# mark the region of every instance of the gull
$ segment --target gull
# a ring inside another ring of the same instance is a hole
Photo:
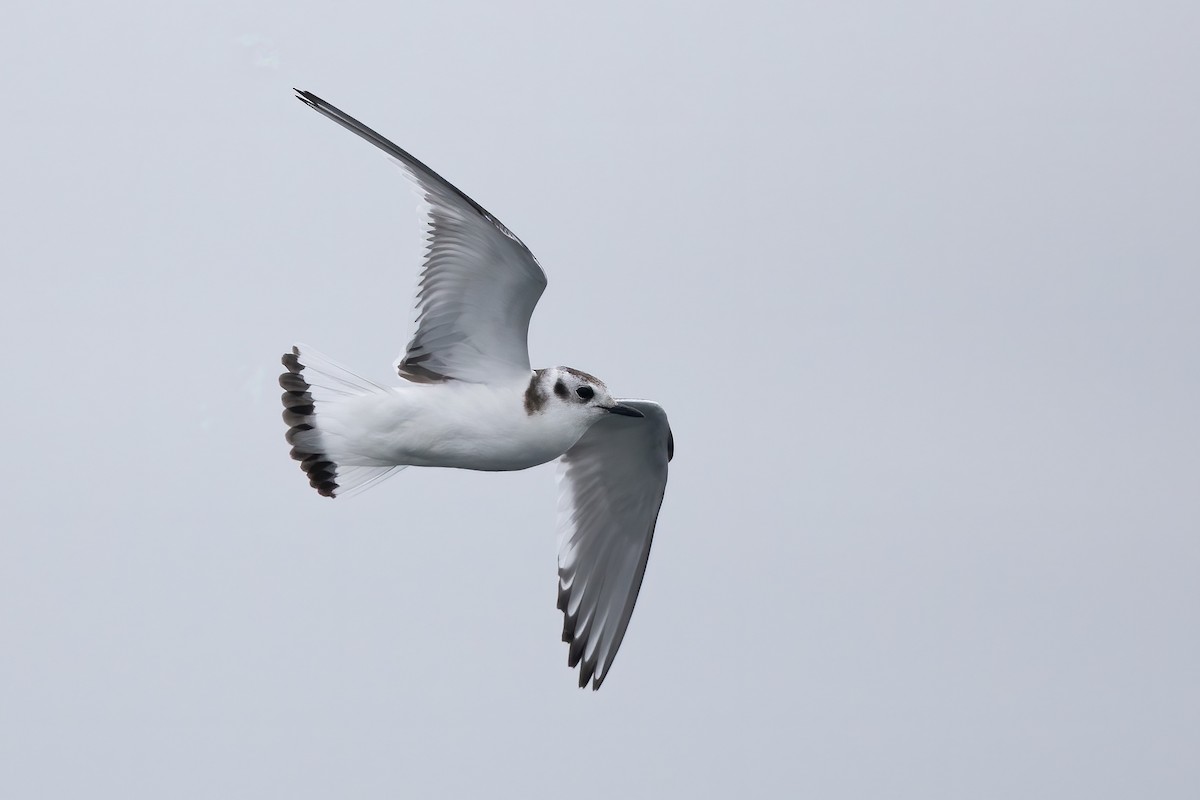
[[[579,687],[600,688],[623,640],[641,586],[675,445],[665,411],[653,401],[615,398],[600,379],[570,366],[531,369],[526,339],[531,315],[548,282],[532,252],[498,219],[415,157],[352,117],[309,92],[295,90],[301,102],[384,151],[404,171],[423,199],[428,242],[418,292],[416,333],[394,365],[402,384],[387,387],[368,380],[301,344],[282,357],[283,414],[292,455],[319,494],[332,498],[365,489],[408,465],[489,471],[521,470],[558,459],[558,608],[565,614],[562,638],[569,646],[568,666],[579,667]]]

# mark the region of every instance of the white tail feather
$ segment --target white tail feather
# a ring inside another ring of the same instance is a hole
[[[291,454],[308,476],[310,484],[323,496],[338,497],[363,491],[404,468],[400,465],[340,465],[331,455],[322,431],[322,406],[367,394],[388,394],[390,389],[360,376],[306,346],[297,345],[281,360],[286,369],[278,381],[283,389],[284,420],[289,426],[287,440],[293,447]]]

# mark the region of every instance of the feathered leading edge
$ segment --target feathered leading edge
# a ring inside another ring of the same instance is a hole
[[[622,399],[621,403],[642,412],[642,418],[611,415],[595,423],[559,460],[559,580],[558,607],[564,614],[562,638],[569,646],[568,665],[579,668],[579,686],[598,689],[605,679],[625,635],[641,587],[668,478],[668,464],[673,454],[673,438],[664,409],[654,402]]]
[[[285,370],[278,379],[282,389],[283,419],[288,426],[286,439],[292,446],[291,457],[299,462],[311,485],[320,495],[333,498],[364,490],[405,467],[401,465],[377,466],[342,466],[329,456],[321,430],[321,409],[326,403],[337,403],[339,398],[349,398],[371,393],[387,393],[388,389],[355,374],[306,347],[295,346],[281,358]]]

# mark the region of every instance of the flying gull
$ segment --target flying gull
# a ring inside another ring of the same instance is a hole
[[[319,494],[333,498],[364,489],[407,466],[434,466],[489,471],[520,470],[559,459],[558,606],[564,613],[563,639],[569,646],[569,666],[579,665],[579,685],[598,689],[606,677],[626,631],[643,578],[673,452],[673,438],[664,409],[652,401],[615,398],[599,378],[567,366],[531,369],[527,345],[530,317],[547,284],[543,270],[529,249],[493,215],[405,150],[310,92],[296,91],[300,101],[389,154],[414,183],[425,201],[428,242],[418,293],[417,331],[395,365],[402,384],[388,387],[366,380],[302,344],[284,355],[280,383],[291,452]]]

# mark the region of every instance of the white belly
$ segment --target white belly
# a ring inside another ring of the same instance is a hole
[[[495,387],[454,383],[403,387],[389,394],[360,395],[322,404],[317,408],[317,419],[328,455],[338,464],[371,466],[392,465],[435,466],[494,471],[520,470],[556,459],[575,443],[588,427],[588,421],[575,416],[541,412],[530,415],[523,406],[523,386]]]

